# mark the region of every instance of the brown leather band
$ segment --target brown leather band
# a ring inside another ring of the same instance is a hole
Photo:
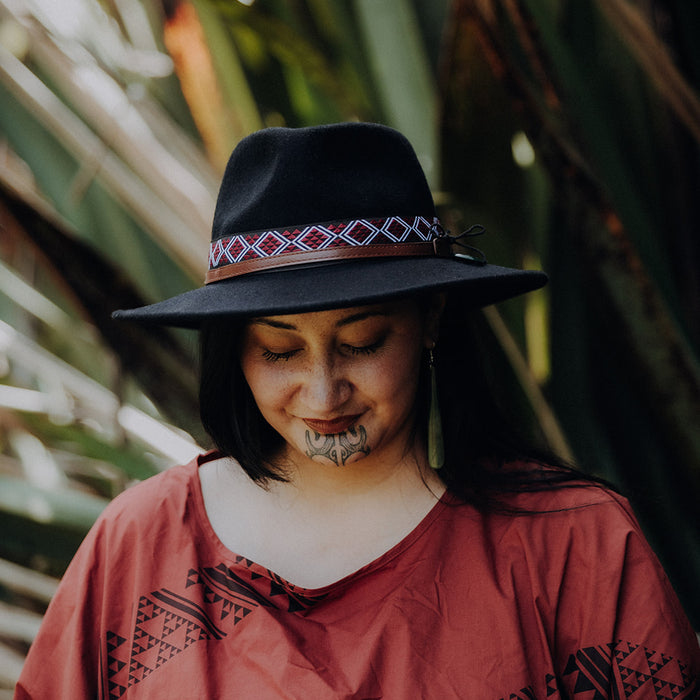
[[[301,264],[367,258],[398,257],[448,257],[452,255],[450,241],[445,237],[433,239],[432,241],[329,248],[313,251],[297,251],[264,258],[253,258],[222,266],[209,271],[206,275],[205,284],[211,283],[254,272]]]

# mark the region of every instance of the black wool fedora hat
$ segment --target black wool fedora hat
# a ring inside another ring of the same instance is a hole
[[[430,191],[412,147],[398,131],[377,124],[347,123],[305,128],[268,128],[243,138],[232,154],[224,174],[215,211],[205,286],[148,306],[114,312],[114,318],[138,322],[195,328],[205,319],[294,313],[365,304],[431,290],[458,288],[466,306],[480,307],[539,288],[547,282],[546,274],[490,265],[470,246],[471,256],[454,253],[458,240],[446,234],[439,223]]]

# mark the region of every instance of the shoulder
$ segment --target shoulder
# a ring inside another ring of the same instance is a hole
[[[626,546],[631,538],[648,547],[629,501],[611,488],[593,481],[586,481],[584,475],[578,480],[574,474],[572,479],[562,483],[549,485],[542,489],[511,494],[503,499],[503,505],[513,511],[513,516],[495,516],[497,522],[511,530],[525,534],[528,540],[545,545],[550,552],[553,542],[560,542],[568,548],[581,546],[592,555],[596,553],[602,556],[604,549]]]
[[[516,502],[525,512],[514,517],[508,528],[522,540],[532,545],[531,555],[541,555],[545,553],[550,560],[556,554],[568,563],[575,562],[579,565],[609,566],[614,567],[622,565],[630,548],[640,551],[655,562],[654,556],[644,536],[630,504],[626,498],[604,486],[571,484],[554,490],[521,495]]]
[[[476,493],[475,505],[482,513],[495,519],[503,515],[505,523],[511,520],[505,516],[527,516],[530,522],[560,517],[594,521],[600,518],[617,517],[630,523],[636,523],[629,502],[611,487],[600,481],[574,469],[529,461],[512,461],[501,464],[487,462],[478,468],[481,472],[479,478],[483,484]]]
[[[123,586],[127,577],[146,576],[150,567],[164,568],[163,555],[167,552],[171,559],[176,555],[190,556],[195,540],[201,544],[204,539],[201,535],[201,519],[197,504],[198,470],[201,457],[185,465],[173,467],[129,488],[108,504],[83,541],[66,574],[69,580],[91,580],[93,587],[101,589],[111,581],[121,581]]]
[[[499,590],[512,590],[519,601],[531,600],[552,629],[551,634],[566,648],[577,649],[586,644],[610,643],[621,639],[674,653],[677,649],[679,658],[697,658],[697,642],[669,581],[658,559],[647,541],[627,499],[609,488],[583,479],[570,481],[555,488],[511,494],[502,499],[504,511],[477,512],[471,507],[455,508],[464,527],[454,529],[479,544],[477,552],[488,565],[487,573],[498,581]]]
[[[181,519],[188,506],[198,473],[199,457],[186,464],[172,467],[161,473],[132,486],[111,501],[96,522],[93,530],[99,532],[117,532],[137,527],[142,531],[162,521],[176,522],[178,514]]]
[[[607,486],[593,482],[573,481],[541,490],[511,495],[505,502],[516,511],[520,510],[527,517],[544,520],[560,518],[579,523],[583,521],[598,522],[606,522],[612,519],[637,527],[633,510],[627,498]]]
[[[504,481],[509,492],[497,494],[497,506],[477,512],[472,507],[458,508],[461,513],[458,517],[465,520],[465,525],[480,531],[484,546],[493,550],[493,556],[498,560],[545,560],[551,564],[558,561],[563,568],[575,562],[579,566],[621,566],[630,547],[651,561],[656,560],[641,530],[628,500],[610,488],[572,472],[535,464],[517,463],[507,466]]]
[[[502,486],[504,493],[497,498],[504,510],[544,517],[565,514],[575,518],[595,520],[602,517],[619,517],[632,523],[636,523],[631,507],[627,499],[605,483],[573,468],[526,461],[516,461],[507,463],[491,472],[491,477],[498,487]]]
[[[485,545],[491,552],[490,557],[498,571],[518,572],[519,582],[558,610],[581,614],[582,601],[587,601],[586,615],[593,616],[608,604],[607,618],[628,626],[635,617],[635,611],[644,608],[678,630],[688,626],[674,592],[656,555],[649,544],[627,499],[606,486],[583,481],[574,481],[546,490],[514,494],[505,500],[504,505],[520,512],[493,512],[480,515]]]

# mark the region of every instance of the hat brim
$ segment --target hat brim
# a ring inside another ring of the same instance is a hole
[[[283,268],[222,280],[151,305],[112,313],[115,319],[150,324],[197,329],[205,319],[251,317],[263,315],[279,315],[369,304],[392,298],[414,295],[422,292],[459,288],[466,308],[480,308],[540,288],[547,283],[547,275],[540,271],[527,271],[474,262],[457,258],[384,258]]]

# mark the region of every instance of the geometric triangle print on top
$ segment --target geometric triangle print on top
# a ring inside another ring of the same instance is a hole
[[[692,683],[684,665],[675,658],[642,646],[619,640],[616,644],[583,648],[570,656],[564,671],[564,676],[571,676],[574,683],[574,698],[584,700],[605,700],[612,698],[666,700],[689,700],[697,697],[698,688]]]
[[[290,589],[286,589],[280,580],[269,580],[251,569],[252,562],[238,557],[235,563],[243,567],[236,572],[224,565],[189,570],[186,575],[184,595],[165,588],[141,596],[138,601],[136,620],[129,638],[111,631],[106,635],[109,700],[119,700],[128,688],[145,680],[169,661],[197,642],[204,640],[221,640],[228,636],[230,629],[243,621],[256,608],[273,606],[272,599],[279,600],[281,605],[290,612],[301,611],[318,601],[315,597],[307,599]],[[263,591],[258,588],[266,585],[268,590]]]

